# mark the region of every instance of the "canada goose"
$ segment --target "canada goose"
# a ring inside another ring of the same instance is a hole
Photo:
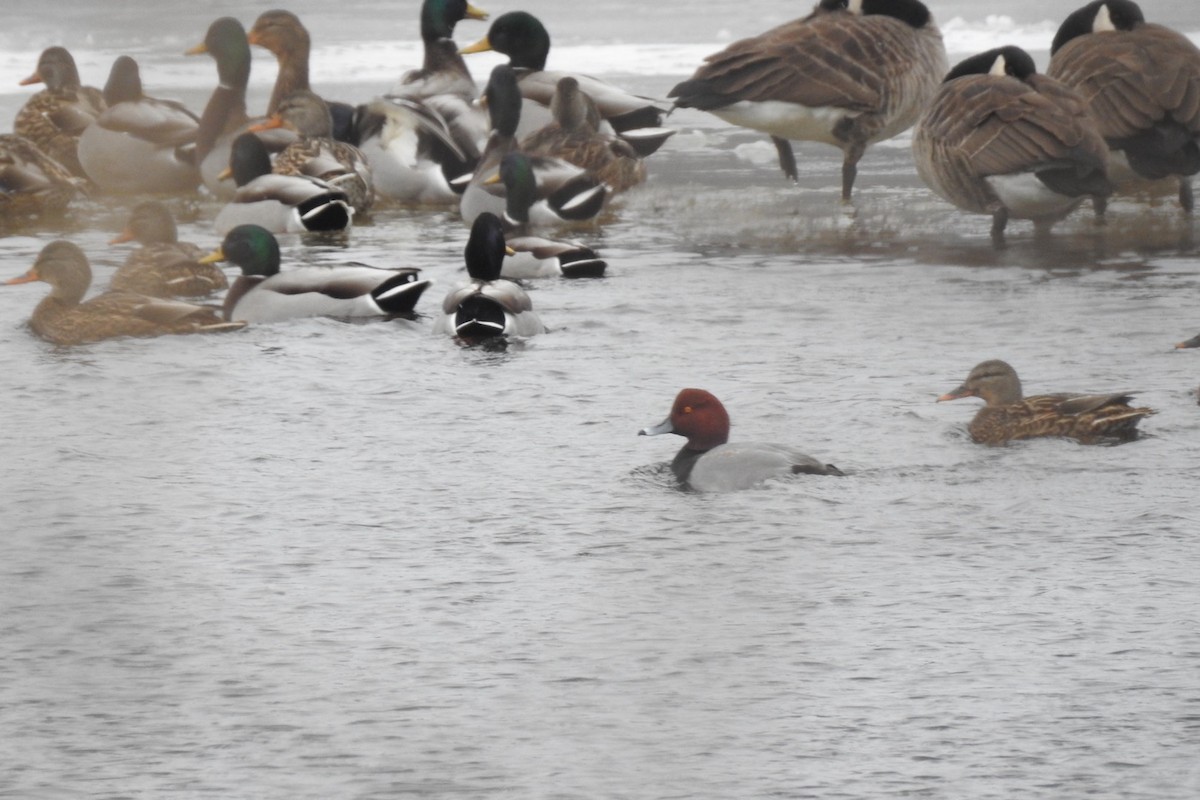
[[[810,15],[732,44],[706,59],[691,78],[675,86],[667,95],[675,98],[675,106],[705,110],[733,124],[762,131],[773,137],[785,176],[798,179],[790,139],[826,142],[843,150],[842,200],[849,203],[859,161],[870,144],[892,137],[913,125],[948,68],[943,40],[927,8],[918,0],[822,0]]]
[[[913,148],[918,174],[936,193],[963,210],[993,215],[992,237],[1000,243],[1009,216],[1034,220],[1040,226],[1047,226],[1071,211],[1088,195],[1100,208],[1111,189],[1106,178],[1107,148],[1083,102],[1074,91],[1053,79],[1037,73],[1033,59],[1022,49],[1008,45],[965,59],[950,72],[915,128]]]
[[[1096,0],[1067,16],[1053,40],[1047,74],[1074,88],[1086,103],[1112,153],[1110,160],[1110,176],[1119,187],[1128,187],[1135,182],[1175,177],[1179,182],[1179,200],[1185,211],[1191,213],[1194,204],[1190,177],[1200,171],[1200,50],[1186,37],[1164,26],[1145,22],[1141,9],[1131,0]]]

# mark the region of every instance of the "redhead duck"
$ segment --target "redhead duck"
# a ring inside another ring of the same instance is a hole
[[[1042,231],[1077,207],[1085,197],[1091,197],[1096,208],[1102,209],[1111,188],[1106,175],[1108,149],[1082,99],[1074,90],[1049,77],[1037,73],[1033,58],[1021,48],[1010,46],[993,49],[962,61],[950,72],[915,128],[912,147],[919,176],[940,196],[966,211],[993,215],[992,239],[1000,245],[1009,216],[1032,220]]]
[[[531,106],[522,127],[523,135],[543,127],[550,121],[549,107],[560,80],[569,73],[545,69],[551,43],[549,34],[540,20],[527,12],[515,11],[500,15],[492,23],[486,36],[459,51],[464,54],[493,50],[509,57],[509,66],[515,71],[522,94]],[[608,129],[625,139],[643,157],[655,152],[675,131],[660,127],[667,111],[656,100],[632,94],[610,83],[588,76],[572,75],[586,94],[593,100]]]
[[[795,474],[844,475],[839,469],[789,447],[767,443],[728,443],[730,424],[728,413],[723,405],[713,394],[701,389],[689,388],[679,391],[668,418],[658,425],[642,429],[638,435],[655,435],[671,433],[687,437],[687,442],[679,451],[671,463],[671,468],[681,484],[698,491],[729,491],[749,488],[771,478]]]
[[[822,0],[811,15],[737,42],[707,58],[690,79],[675,86],[667,95],[675,98],[675,106],[705,110],[732,124],[765,132],[772,137],[785,175],[794,181],[798,177],[790,139],[826,142],[843,150],[842,202],[849,203],[859,161],[868,146],[896,135],[913,125],[937,89],[948,66],[943,40],[928,9],[918,0]]]
[[[226,276],[218,267],[198,262],[205,253],[195,244],[179,241],[177,227],[169,209],[161,201],[144,201],[133,208],[125,228],[108,243],[113,245],[136,240],[141,246],[128,255],[126,262],[112,275],[109,288],[160,297],[196,297],[205,296],[228,287]]]
[[[463,343],[474,344],[509,336],[526,337],[545,332],[545,328],[532,306],[529,296],[518,284],[501,278],[502,262],[507,252],[501,219],[485,211],[474,221],[464,255],[471,281],[452,290],[443,300],[442,315],[434,326],[434,333],[452,335]]]
[[[243,270],[227,294],[224,305],[224,318],[249,322],[271,322],[302,317],[325,316],[340,318],[383,317],[410,317],[417,301],[432,281],[420,278],[418,269],[383,269],[355,263],[335,266],[297,266],[280,272],[281,257],[278,242],[271,232],[258,225],[240,225],[229,232],[217,250],[201,259],[202,264],[228,260]]]
[[[1177,180],[1180,205],[1190,214],[1194,204],[1190,177],[1200,171],[1200,49],[1185,36],[1167,27],[1146,22],[1140,7],[1131,0],[1095,0],[1067,16],[1053,40],[1047,74],[1080,92],[1111,152],[1109,172],[1118,189],[1135,188],[1138,183],[1168,179]]]
[[[1014,440],[1045,436],[1073,438],[1085,444],[1109,441],[1129,441],[1138,437],[1137,425],[1142,418],[1156,413],[1150,408],[1129,406],[1130,392],[1094,395],[1061,393],[1023,397],[1021,383],[1014,368],[1002,360],[989,360],[974,366],[963,385],[937,398],[938,402],[978,396],[986,403],[967,427],[972,439],[980,444],[999,445]]]
[[[29,326],[40,337],[56,345],[79,345],[120,337],[153,337],[162,335],[229,331],[240,329],[245,323],[223,321],[215,308],[121,291],[108,291],[81,303],[92,281],[92,272],[86,256],[77,246],[63,239],[45,245],[29,272],[4,282],[9,285],[40,281],[50,284],[53,291],[35,307]]]

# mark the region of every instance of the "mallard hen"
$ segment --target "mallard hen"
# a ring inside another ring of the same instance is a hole
[[[169,209],[161,201],[144,201],[133,208],[125,227],[109,244],[136,241],[141,245],[131,253],[110,279],[110,289],[161,297],[202,297],[227,288],[228,282],[223,272],[215,265],[199,263],[205,252],[193,243],[179,241],[176,223]]]

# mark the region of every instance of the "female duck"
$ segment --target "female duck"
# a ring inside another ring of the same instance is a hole
[[[375,200],[371,170],[362,152],[356,146],[333,139],[332,117],[325,101],[310,90],[297,90],[285,96],[268,120],[250,127],[250,133],[284,127],[297,134],[299,139],[286,147],[273,161],[273,172],[282,175],[295,175],[319,178],[345,193],[356,213],[367,213]]]
[[[708,111],[732,124],[762,131],[773,137],[784,173],[795,182],[797,175],[790,139],[826,142],[843,150],[842,202],[849,203],[859,161],[869,145],[897,135],[912,125],[933,95],[948,67],[943,40],[927,8],[918,0],[821,0],[813,14],[729,45],[725,50],[708,57],[692,78],[675,86],[667,95],[676,98],[675,105]]]
[[[52,292],[37,305],[29,324],[38,336],[56,345],[78,345],[119,337],[151,337],[168,334],[219,332],[240,329],[245,323],[222,321],[214,308],[120,291],[106,292],[81,303],[92,281],[92,273],[87,258],[77,246],[59,239],[45,246],[30,270],[22,276],[6,281],[8,285],[40,281],[51,284]]]
[[[23,216],[57,215],[64,212],[85,181],[74,176],[55,160],[47,156],[30,140],[15,134],[0,134],[0,221],[0,225]]]
[[[150,97],[144,95],[137,62],[128,56],[120,56],[114,63],[103,92],[107,107],[83,133],[78,144],[79,160],[88,177],[101,191],[118,194],[163,193],[186,193],[195,190],[201,180],[195,164],[195,142],[199,126],[198,117],[178,102]]]
[[[1033,59],[1023,50],[1010,46],[990,50],[959,63],[948,75],[914,131],[913,150],[919,175],[935,192],[962,209],[993,216],[992,238],[1000,244],[1009,217],[1032,219],[1041,230],[1072,211],[1087,196],[1101,209],[1111,188],[1106,177],[1107,147],[1082,99],[1071,88],[1036,72]]]
[[[325,316],[342,318],[411,316],[416,303],[431,281],[420,278],[418,269],[383,269],[358,264],[339,266],[297,266],[280,273],[280,250],[275,235],[258,225],[240,225],[229,232],[218,249],[202,259],[203,264],[228,260],[243,270],[227,294],[223,311],[225,319],[252,322],[271,322],[302,317]]]
[[[962,385],[938,398],[938,402],[977,396],[986,402],[967,428],[976,443],[998,445],[1013,440],[1047,436],[1073,438],[1085,444],[1107,441],[1129,441],[1138,437],[1137,426],[1141,419],[1156,412],[1149,408],[1129,406],[1131,392],[1095,395],[1061,393],[1024,397],[1018,375],[1009,364],[1000,360],[989,360],[976,365]]]
[[[502,336],[526,337],[545,332],[545,327],[533,309],[529,295],[517,284],[501,278],[502,263],[507,252],[501,220],[492,213],[479,214],[473,225],[464,255],[471,281],[452,290],[443,300],[443,316],[435,323],[434,333],[451,335],[466,343],[476,343]]]
[[[1194,206],[1191,177],[1200,171],[1200,50],[1187,37],[1166,27],[1146,22],[1139,6],[1131,0],[1095,0],[1066,17],[1052,43],[1048,75],[1077,90],[1094,116],[1100,132],[1112,152],[1109,168],[1110,178],[1121,188],[1132,188],[1141,183],[1171,179],[1177,183],[1181,207],[1190,214]]]
[[[603,276],[607,265],[592,249],[578,242],[551,239],[529,233],[530,209],[538,200],[535,172],[529,158],[519,151],[505,156],[500,165],[499,176],[505,187],[506,207],[504,218],[506,244],[511,252],[503,263],[501,276],[513,280],[553,277],[582,278]]]
[[[41,53],[35,72],[20,82],[21,86],[44,82],[47,88],[28,99],[17,115],[13,124],[13,132],[30,140],[50,157],[61,164],[77,177],[86,177],[77,157],[78,138],[105,108],[103,95],[97,88],[82,86],[76,63],[68,50],[56,46],[48,48]]]
[[[227,288],[228,282],[223,272],[215,265],[199,263],[204,252],[192,243],[179,241],[176,224],[168,208],[160,201],[145,201],[134,207],[124,229],[109,244],[136,241],[142,246],[130,253],[124,265],[117,269],[110,281],[110,287],[115,290],[134,292],[157,297],[202,297]]]
[[[326,232],[347,230],[351,225],[353,209],[346,194],[318,178],[304,176],[274,174],[267,149],[253,132],[240,134],[233,142],[229,170],[237,186],[234,196],[218,213],[214,221],[215,230],[221,235],[240,224],[257,224],[274,233],[297,232]]]
[[[464,54],[494,50],[510,57],[509,64],[517,74],[521,93],[530,103],[531,108],[523,123],[522,136],[542,127],[550,121],[548,109],[559,82],[568,73],[545,70],[551,42],[549,34],[539,19],[523,11],[504,13],[494,20],[484,38],[462,50]],[[675,131],[660,127],[667,110],[652,99],[631,94],[609,83],[585,75],[574,75],[583,91],[594,100],[602,117],[617,134],[628,140],[640,156],[647,156],[659,148]]]
[[[786,446],[768,443],[728,443],[730,424],[729,416],[723,405],[714,395],[702,389],[688,388],[678,392],[668,418],[658,425],[642,429],[638,435],[655,435],[671,433],[687,437],[687,441],[672,461],[671,468],[681,484],[698,491],[729,491],[750,488],[768,479],[796,474],[843,475],[839,469]]]

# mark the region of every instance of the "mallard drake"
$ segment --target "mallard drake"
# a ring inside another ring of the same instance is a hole
[[[790,447],[771,443],[754,442],[729,444],[730,418],[721,401],[708,391],[688,387],[677,394],[670,413],[661,424],[641,429],[638,435],[656,435],[672,433],[686,437],[687,441],[671,462],[671,469],[682,486],[699,491],[730,491],[751,488],[769,479],[799,474],[844,475],[837,467],[827,464]]]
[[[518,284],[501,278],[502,263],[507,252],[502,223],[499,217],[486,212],[479,215],[472,226],[464,254],[470,281],[451,290],[443,300],[442,315],[434,324],[434,333],[454,336],[462,342],[472,344],[503,336],[527,337],[545,332],[545,328],[532,306],[529,296]]]
[[[168,334],[219,332],[240,329],[245,323],[223,321],[214,308],[127,292],[109,291],[81,303],[92,281],[92,272],[86,256],[75,244],[58,239],[44,247],[30,270],[21,276],[7,281],[7,285],[41,281],[51,285],[52,291],[34,310],[30,323],[32,330],[43,339],[58,345],[78,345],[119,337],[150,337]]]
[[[1200,50],[1185,36],[1166,27],[1146,22],[1139,6],[1130,0],[1095,0],[1067,16],[1053,40],[1047,74],[1076,89],[1088,107],[1112,153],[1108,174],[1119,188],[1134,188],[1136,184],[1172,178],[1178,182],[1178,195],[1183,209],[1190,213],[1194,206],[1191,176],[1200,171]]]
[[[159,297],[202,297],[227,288],[228,282],[223,272],[215,265],[199,263],[205,252],[192,243],[179,241],[175,221],[169,209],[161,201],[145,201],[134,206],[125,227],[109,244],[137,241],[141,246],[129,254],[127,261],[111,276],[110,289],[133,292]]]
[[[277,77],[266,110],[268,116],[275,114],[284,98],[295,91],[311,89],[309,78],[309,62],[311,47],[311,39],[308,31],[297,16],[289,11],[277,9],[261,13],[247,35],[248,44],[263,47],[275,56],[278,66]],[[331,115],[331,136],[340,141],[353,142],[353,126],[354,106],[347,103],[321,100],[327,105]]]
[[[484,96],[491,120],[492,130],[478,165],[465,190],[460,205],[460,214],[469,225],[484,211],[500,216],[505,212],[505,188],[499,176],[499,167],[505,156],[518,150],[516,131],[521,116],[522,98],[517,86],[515,73],[509,65],[500,64],[492,70]],[[532,210],[531,222],[538,225],[587,220],[599,214],[608,199],[608,188],[584,170],[562,159],[538,156],[530,158],[536,177],[539,201]]]
[[[390,318],[412,316],[416,302],[432,281],[420,278],[418,269],[382,269],[359,264],[336,266],[296,266],[280,272],[281,255],[277,240],[271,232],[257,225],[239,225],[229,232],[218,249],[201,260],[205,263],[228,260],[243,270],[227,294],[223,312],[226,319],[253,322],[272,322],[295,318],[321,316],[344,318],[378,316]]]
[[[238,136],[232,143],[229,170],[237,187],[231,199],[218,213],[214,221],[214,229],[222,236],[238,225],[247,224],[261,225],[273,233],[347,230],[351,225],[353,210],[346,193],[317,178],[307,176],[274,174],[267,148],[255,134],[246,132]]]
[[[219,177],[229,165],[233,140],[252,125],[266,118],[250,118],[247,113],[246,94],[251,64],[250,49],[245,30],[239,21],[231,17],[222,17],[210,24],[202,43],[186,51],[187,55],[209,54],[215,59],[218,75],[218,84],[201,114],[196,141],[196,158],[203,185],[219,199],[228,200],[232,198],[235,188]],[[295,140],[295,134],[281,130],[259,135],[263,139],[270,138],[269,152],[278,152]]]
[[[675,98],[675,106],[705,110],[732,124],[765,132],[773,138],[784,174],[795,182],[797,174],[791,139],[825,142],[843,150],[842,200],[849,203],[857,172],[857,165],[869,145],[896,135],[912,126],[936,90],[948,67],[943,40],[927,8],[918,0],[822,0],[811,15],[742,40],[707,58],[691,78],[675,86],[667,95]]]
[[[107,107],[79,137],[78,158],[89,179],[102,191],[117,194],[162,193],[182,193],[194,191],[201,181],[195,162],[195,144],[200,119],[180,103],[146,96],[143,92],[137,61],[124,55],[115,60],[103,92]]]
[[[28,139],[15,134],[0,134],[0,212],[0,220],[14,219],[19,217],[62,214],[80,189],[83,179],[75,177],[64,167],[44,153]]]
[[[1100,208],[1112,189],[1106,177],[1107,148],[1081,98],[1074,91],[1054,79],[1038,74],[1032,58],[1020,48],[1009,46],[991,50],[960,62],[948,75],[915,129],[912,146],[919,175],[938,195],[966,211],[993,215],[992,237],[1000,243],[1009,217],[1032,219],[1042,229],[1069,213],[1087,196]]]
[[[525,135],[542,127],[550,121],[548,110],[560,79],[569,75],[565,72],[545,70],[551,42],[549,34],[540,20],[527,12],[515,11],[500,15],[492,23],[486,36],[459,52],[467,54],[493,50],[509,57],[509,64],[516,73],[521,93],[531,104],[521,135]],[[607,82],[584,75],[574,75],[583,91],[594,100],[601,115],[617,134],[628,140],[641,156],[649,155],[659,148],[675,131],[660,126],[668,110],[651,98],[634,95]]]
[[[362,152],[356,146],[332,139],[332,117],[324,100],[311,91],[301,89],[286,95],[267,121],[250,126],[249,133],[283,127],[295,132],[299,138],[278,154],[273,161],[273,170],[276,174],[315,177],[346,193],[356,213],[367,213],[375,200],[371,170]]]
[[[975,366],[961,386],[937,398],[938,402],[978,396],[986,403],[967,427],[971,437],[977,443],[997,445],[1013,440],[1047,436],[1072,438],[1086,444],[1108,441],[1128,441],[1137,438],[1136,426],[1141,419],[1156,412],[1149,408],[1129,406],[1131,392],[1095,395],[1060,393],[1025,397],[1016,371],[1003,360],[988,360]]]
[[[486,20],[489,14],[463,0],[423,0],[420,13],[420,30],[424,53],[422,67],[404,73],[389,93],[391,96],[422,99],[438,96],[456,96],[469,103],[476,99],[478,90],[466,64],[453,40],[454,28],[463,19]]]
[[[510,251],[509,257],[504,259],[501,273],[502,277],[514,280],[548,277],[582,278],[603,276],[607,265],[592,249],[578,242],[550,239],[529,233],[530,207],[538,201],[535,172],[528,156],[518,151],[505,156],[500,165],[499,175],[506,188],[506,208],[504,216],[505,238]]]
[[[550,106],[553,119],[548,125],[524,138],[520,143],[521,150],[532,155],[558,157],[586,170],[617,192],[622,191],[644,182],[646,178],[646,167],[634,148],[618,136],[602,133],[600,129],[601,116],[593,100],[581,90],[577,78],[568,76],[560,79]]]
[[[44,82],[46,88],[31,97],[21,108],[14,120],[13,132],[30,140],[45,153],[78,177],[86,177],[77,157],[78,138],[106,107],[101,91],[91,86],[82,86],[76,63],[67,49],[56,46],[45,49],[41,54],[35,72],[20,82],[21,86]]]

